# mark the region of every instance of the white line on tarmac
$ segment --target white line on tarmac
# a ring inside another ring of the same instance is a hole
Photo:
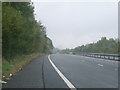
[[[73,84],[65,77],[55,65],[50,58],[50,54],[48,57],[48,58],[50,62],[56,71],[59,75],[64,81],[71,90],[77,90]]]
[[[0,83],[4,83],[3,84],[7,83],[7,82],[0,80]]]
[[[101,64],[97,64],[102,67],[104,66]]]

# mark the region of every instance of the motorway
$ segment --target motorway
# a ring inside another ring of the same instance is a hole
[[[38,57],[31,62],[27,65],[19,72],[16,75],[12,76],[10,80],[6,82],[8,83],[7,84],[3,84],[3,88],[68,88],[72,87],[79,88],[118,88],[118,61],[107,60],[103,59],[87,57],[77,55],[63,54],[53,54],[51,55]]]

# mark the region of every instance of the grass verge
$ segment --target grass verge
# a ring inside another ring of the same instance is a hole
[[[44,55],[42,54],[36,53],[38,54],[34,53],[34,54],[26,55],[17,56],[11,60],[9,60],[10,62],[7,61],[7,60],[3,59],[2,62],[2,77],[3,75],[2,79],[5,80],[5,79],[9,79],[11,73],[13,75],[20,70],[29,62],[35,58],[39,56],[40,56]]]

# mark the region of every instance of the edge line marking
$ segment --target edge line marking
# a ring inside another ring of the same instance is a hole
[[[55,65],[50,58],[50,55],[48,55],[48,58],[53,67],[59,75],[64,81],[71,90],[77,90],[73,84],[65,77]]]

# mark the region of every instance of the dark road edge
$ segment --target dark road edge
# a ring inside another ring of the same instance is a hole
[[[4,88],[1,90],[70,90],[70,88]],[[78,90],[120,90],[120,88],[75,88]],[[74,90],[73,88],[72,90]]]

